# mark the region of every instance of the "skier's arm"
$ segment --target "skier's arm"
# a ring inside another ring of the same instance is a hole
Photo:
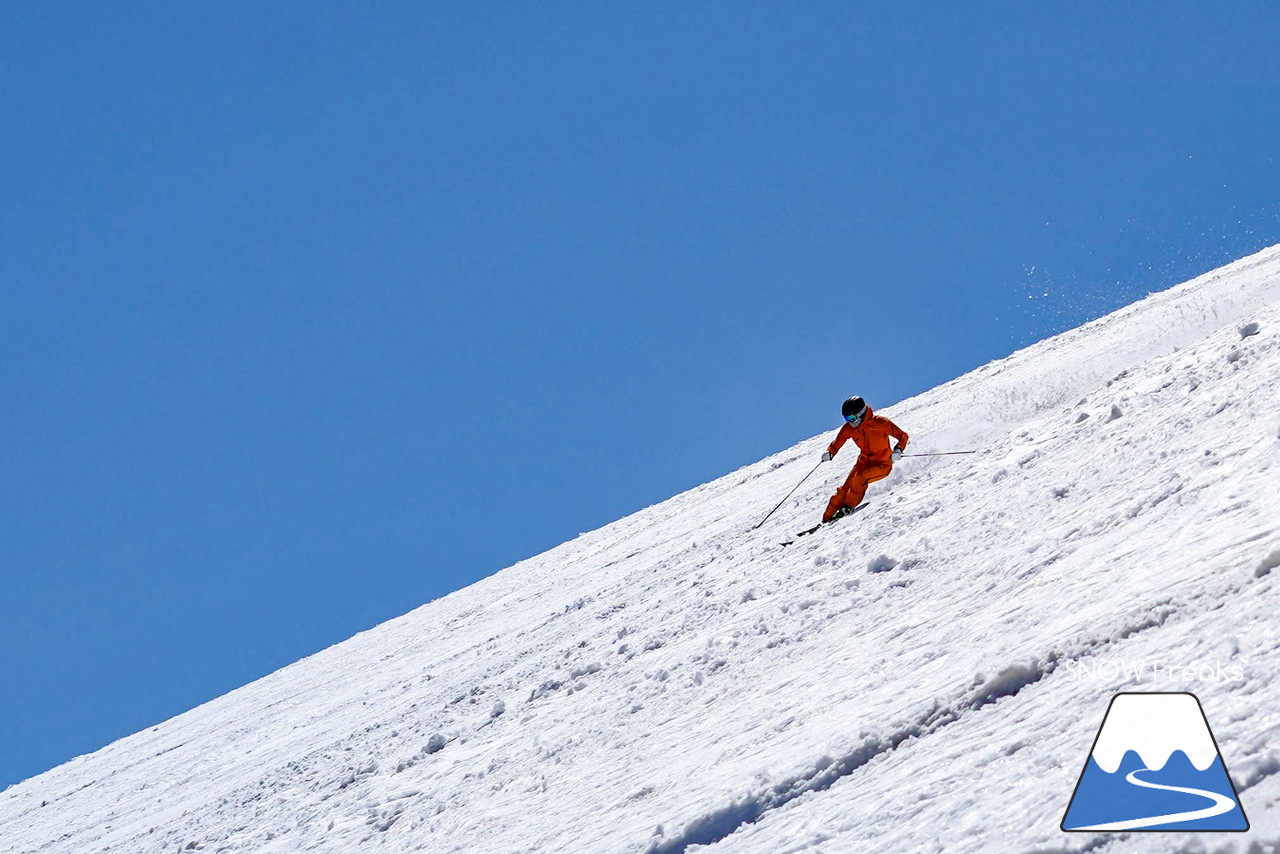
[[[831,457],[835,456],[843,445],[851,436],[851,428],[846,424],[841,427],[837,435],[828,447],[827,452]]]
[[[891,421],[885,419],[889,434],[897,440],[897,450],[902,452],[906,448],[909,438],[908,434]]]

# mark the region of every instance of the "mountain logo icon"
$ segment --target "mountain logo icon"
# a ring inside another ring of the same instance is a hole
[[[1197,696],[1189,693],[1128,693],[1118,693],[1112,698],[1061,825],[1062,831],[1246,831],[1250,826]]]

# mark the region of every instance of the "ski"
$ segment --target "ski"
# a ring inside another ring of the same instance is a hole
[[[784,541],[779,545],[786,546],[792,544],[796,538],[810,535],[816,532],[825,525],[829,525],[842,519],[850,516],[868,506],[869,502],[863,502],[850,512],[836,517],[826,522],[821,522],[814,526],[796,533],[793,540]]]

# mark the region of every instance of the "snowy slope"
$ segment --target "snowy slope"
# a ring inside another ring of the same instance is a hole
[[[904,459],[891,478],[871,488],[869,510],[784,549],[778,540],[813,520],[854,459],[846,450],[758,531],[751,527],[816,461],[829,433],[558,547],[167,722],[0,793],[0,852],[550,852],[1271,851],[1280,843],[1280,622],[1275,615],[1280,558],[1280,246],[1034,346],[884,411],[912,434],[914,451],[983,446],[980,456]],[[1200,698],[1253,826],[1247,835],[1064,834],[1057,828],[1111,695],[1119,690],[1193,690]]]

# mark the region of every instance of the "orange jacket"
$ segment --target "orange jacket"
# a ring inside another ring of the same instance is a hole
[[[890,460],[891,449],[889,443],[890,436],[896,439],[898,449],[905,449],[909,436],[886,417],[875,415],[868,406],[865,415],[861,423],[856,427],[846,422],[828,448],[828,452],[834,457],[845,442],[851,439],[856,443],[862,455],[867,461],[886,462]]]

